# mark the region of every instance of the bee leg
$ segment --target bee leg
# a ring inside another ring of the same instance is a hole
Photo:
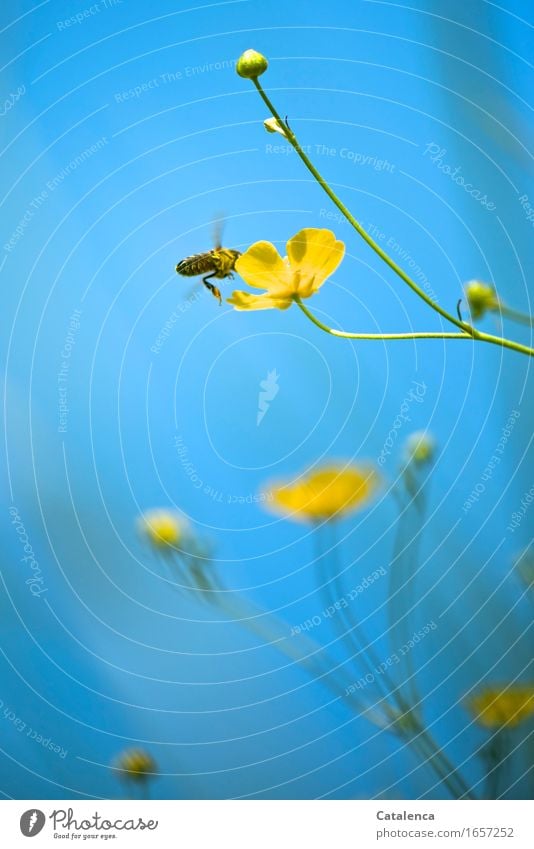
[[[222,297],[219,289],[214,285],[208,282],[209,279],[215,276],[215,273],[211,273],[213,274],[208,275],[202,279],[203,284],[207,287],[210,292],[219,300],[219,306],[222,302]]]

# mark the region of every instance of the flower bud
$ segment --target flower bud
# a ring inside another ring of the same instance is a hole
[[[405,445],[406,462],[412,462],[418,465],[425,464],[432,461],[434,456],[436,446],[434,438],[424,431],[416,431],[407,438]]]
[[[465,292],[473,320],[482,318],[487,311],[494,311],[499,309],[499,301],[494,288],[489,285],[477,280],[472,280],[465,285]]]
[[[268,133],[278,133],[287,138],[287,133],[285,128],[276,118],[272,117],[271,118],[264,120],[264,127]]]
[[[154,760],[149,753],[141,749],[136,749],[132,748],[123,751],[115,761],[114,768],[123,775],[122,777],[130,779],[133,781],[145,781],[157,772],[157,766]]]
[[[236,69],[237,73],[242,77],[248,79],[255,79],[265,72],[268,66],[268,61],[264,56],[255,50],[249,49],[242,54],[237,62]]]

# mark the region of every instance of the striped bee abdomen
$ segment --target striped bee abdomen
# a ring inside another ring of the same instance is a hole
[[[189,256],[180,261],[176,266],[176,272],[181,275],[186,276],[197,276],[214,270],[213,252],[207,252]]]

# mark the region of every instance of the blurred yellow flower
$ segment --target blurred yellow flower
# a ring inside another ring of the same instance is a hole
[[[153,776],[157,773],[157,766],[154,760],[149,753],[141,749],[136,749],[132,748],[124,751],[118,756],[114,765],[115,769],[122,773],[124,778],[128,778],[134,781],[143,781]]]
[[[266,503],[269,509],[298,521],[316,522],[341,518],[362,508],[371,498],[379,482],[379,476],[373,467],[365,464],[351,465],[344,465],[340,463],[330,463],[301,476],[294,482],[275,481],[265,489],[269,494],[269,499]]]
[[[482,689],[477,693],[466,700],[466,704],[478,723],[489,729],[508,727],[514,727],[534,715],[534,686],[528,685],[512,685],[506,688],[501,689],[490,687]]]
[[[309,228],[300,230],[287,244],[287,257],[282,258],[274,246],[269,242],[261,241],[254,244],[237,260],[235,268],[249,286],[267,291],[259,295],[241,291],[234,291],[228,302],[238,310],[254,310],[274,308],[283,309],[290,307],[295,297],[308,298],[315,293],[328,277],[334,273],[343,258],[345,247],[343,242],[337,241],[332,231],[326,229]]]
[[[173,548],[180,542],[183,536],[185,528],[185,522],[182,516],[175,511],[162,509],[154,509],[145,513],[139,520],[139,527],[142,534],[148,539],[150,543],[159,548]]]

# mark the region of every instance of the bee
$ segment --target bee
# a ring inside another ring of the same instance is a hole
[[[214,284],[209,282],[211,278],[222,279],[228,278],[232,279],[236,261],[242,253],[234,249],[222,247],[221,243],[220,228],[217,228],[215,240],[215,248],[209,251],[188,256],[176,264],[176,273],[185,276],[194,276],[205,275],[202,279],[203,283],[219,301],[220,305],[222,301],[221,291]]]

